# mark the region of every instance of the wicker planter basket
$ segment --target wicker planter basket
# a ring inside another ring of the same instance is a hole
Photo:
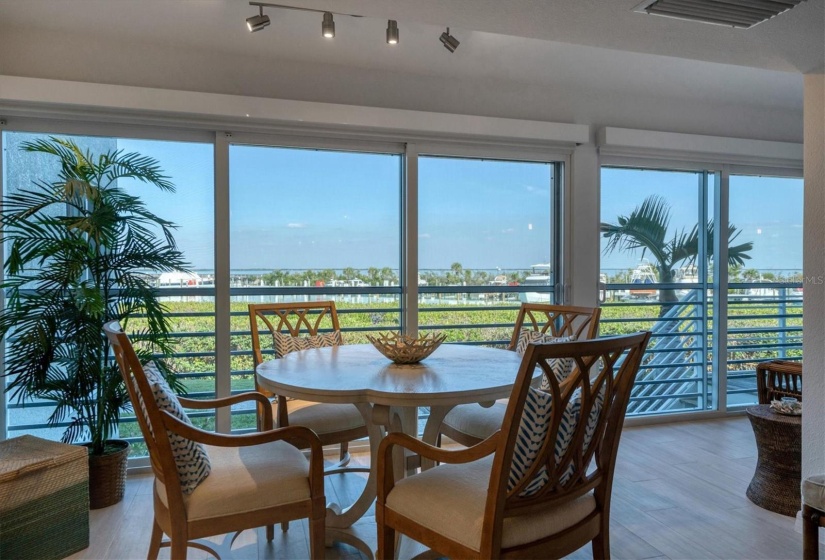
[[[123,500],[126,480],[127,462],[129,451],[129,443],[123,440],[107,440],[106,447],[113,446],[120,449],[104,455],[95,455],[89,454],[88,458],[89,464],[89,496],[91,509],[99,509],[113,505]]]

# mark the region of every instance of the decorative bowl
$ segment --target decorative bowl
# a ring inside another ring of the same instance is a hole
[[[785,415],[794,416],[802,415],[802,403],[794,398],[784,398],[781,400],[775,400],[771,401],[770,407],[774,412]]]
[[[412,364],[417,363],[429,356],[446,338],[445,334],[429,333],[419,338],[394,332],[380,333],[376,336],[368,335],[366,336],[379,352],[397,364]]]

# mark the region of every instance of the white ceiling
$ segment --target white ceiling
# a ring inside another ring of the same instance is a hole
[[[775,70],[805,73],[825,69],[825,0],[809,0],[790,11],[747,31],[640,14],[631,11],[640,0],[280,0],[284,4],[362,14],[364,19],[337,17],[338,39],[329,43],[320,39],[321,14],[269,9],[273,26],[252,36],[244,30],[243,20],[257,11],[242,0],[5,0],[0,3],[0,29],[38,29],[69,32],[80,37],[88,35],[147,41],[164,45],[260,56],[302,58],[351,63],[369,63],[382,44],[387,19],[397,19],[402,36],[398,51],[408,51],[416,34],[428,34],[437,46],[438,27],[450,25],[462,44],[459,51],[465,58],[475,56],[479,32],[513,38],[534,39]],[[417,56],[416,60],[438,64],[437,60]],[[396,64],[409,63],[400,53]]]
[[[273,25],[255,34],[248,33],[243,20],[257,12],[246,0],[0,0],[0,74],[288,98],[559,121],[646,125],[645,106],[664,128],[674,110],[714,104],[720,113],[751,109],[768,132],[774,121],[791,123],[776,138],[794,138],[801,123],[802,81],[799,73],[825,70],[825,0],[809,0],[789,12],[746,31],[633,13],[638,0],[280,0],[284,4],[362,14],[365,18],[336,17],[337,36],[332,42],[321,38],[321,14],[267,8]],[[623,121],[593,109],[613,100],[630,110],[635,98],[638,115]],[[395,48],[384,44],[387,19],[397,19],[402,41]],[[447,24],[462,44],[452,55],[437,40]],[[710,111],[704,117],[711,126],[697,124],[696,131],[713,128]],[[553,109],[542,108],[542,96]],[[671,100],[668,105],[654,103],[665,98]],[[790,121],[781,111],[795,114]],[[589,100],[586,111],[579,106]]]

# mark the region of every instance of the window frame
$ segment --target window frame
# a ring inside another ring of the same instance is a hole
[[[803,178],[803,168],[793,165],[785,166],[769,165],[761,166],[750,163],[738,163],[735,156],[723,158],[731,163],[722,163],[689,154],[680,154],[662,157],[655,155],[634,154],[629,156],[617,155],[601,155],[599,159],[599,178],[603,168],[610,167],[705,173],[716,178],[712,191],[713,201],[713,216],[707,214],[709,198],[700,201],[700,212],[707,219],[713,219],[716,224],[729,224],[730,175],[766,176],[784,178]],[[627,417],[627,425],[646,425],[692,419],[724,417],[743,414],[748,405],[729,407],[727,397],[727,350],[726,345],[728,330],[728,270],[726,265],[715,272],[712,284],[705,281],[707,289],[713,290],[714,294],[726,294],[725,298],[715,297],[713,304],[713,344],[710,350],[713,356],[711,363],[712,371],[712,406],[706,410],[668,413],[645,416]],[[714,239],[713,251],[717,262],[727,262],[727,245],[718,234]],[[598,197],[599,205],[597,212],[601,215],[602,194],[600,181]],[[711,190],[709,181],[705,181],[708,196]],[[601,258],[601,248],[597,249]]]
[[[0,123],[0,153],[4,150],[2,132],[24,132],[55,135],[74,135],[177,142],[195,142],[213,145],[214,185],[214,245],[215,281],[208,294],[202,289],[197,293],[215,297],[215,395],[219,398],[231,395],[230,332],[230,295],[229,150],[232,144],[396,154],[401,155],[401,236],[402,328],[410,334],[417,334],[418,276],[418,250],[417,243],[418,213],[418,156],[421,151],[438,156],[534,162],[554,165],[553,199],[554,241],[551,250],[558,272],[555,296],[557,301],[565,301],[564,287],[569,284],[566,267],[567,241],[571,232],[567,172],[570,167],[573,147],[555,142],[526,142],[490,139],[433,138],[416,135],[377,133],[352,129],[319,133],[309,128],[284,131],[269,126],[274,132],[245,132],[237,133],[194,125],[166,126],[100,120],[106,118],[95,114],[77,114],[76,120],[30,117],[15,117],[12,123]],[[218,408],[215,417],[215,430],[221,434],[231,431],[231,411]],[[5,391],[0,399],[0,440],[7,438],[7,397]],[[148,467],[148,458],[130,459],[130,468]],[[0,344],[0,372],[4,364],[3,348]],[[4,177],[2,166],[4,158],[0,157],[0,178]],[[0,262],[4,262],[3,247],[0,247]],[[0,199],[5,186],[0,180]],[[4,294],[0,294],[0,305],[4,304]]]

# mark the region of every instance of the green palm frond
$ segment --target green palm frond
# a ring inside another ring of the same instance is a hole
[[[23,143],[22,149],[58,158],[60,166],[55,181],[38,181],[5,197],[0,213],[1,242],[8,247],[2,289],[6,290],[6,306],[0,313],[0,337],[8,342],[6,357],[7,392],[16,400],[45,399],[55,402],[55,408],[48,421],[51,425],[68,424],[63,439],[68,442],[90,437],[95,452],[102,452],[104,440],[113,435],[121,412],[129,408],[127,392],[101,329],[105,322],[118,319],[125,325],[130,315],[141,315],[139,355],[147,359],[154,354],[166,355],[172,351],[169,320],[155,290],[138,270],[188,271],[188,265],[173,240],[174,224],[150,212],[141,199],[124,191],[116,182],[121,178],[135,179],[170,192],[174,188],[155,160],[138,154],[113,151],[98,155],[83,151],[71,141],[52,138]]]
[[[667,246],[665,239],[670,220],[670,210],[665,200],[657,196],[650,196],[644,200],[642,204],[633,210],[629,216],[619,216],[616,224],[601,223],[601,230],[604,236],[608,241],[604,251],[610,253],[616,250],[631,251],[642,250],[642,258],[647,251],[659,262],[667,259]]]

